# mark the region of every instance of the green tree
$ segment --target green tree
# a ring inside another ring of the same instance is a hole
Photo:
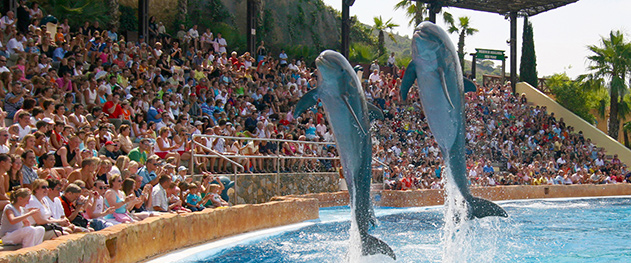
[[[549,77],[547,81],[547,84],[555,98],[557,102],[583,119],[592,124],[594,124],[596,119],[590,112],[591,108],[596,108],[601,101],[605,101],[598,97],[597,91],[583,89],[581,83],[570,79],[565,73],[562,74],[556,74]]]
[[[532,23],[529,21],[527,15],[524,19],[524,27],[523,34],[522,51],[520,67],[520,80],[528,83],[534,87],[538,87],[538,83],[536,58],[534,44],[533,28]]]
[[[617,140],[619,136],[620,120],[624,118],[629,113],[628,106],[624,99],[625,95],[630,91],[627,83],[631,69],[631,43],[625,41],[624,34],[619,31],[611,31],[608,37],[602,37],[599,45],[589,45],[588,48],[592,53],[587,58],[590,64],[587,68],[593,72],[581,76],[580,79],[585,80],[585,86],[594,89],[602,89],[606,87],[609,93],[609,112],[608,135]]]
[[[105,1],[95,0],[51,0],[42,3],[42,7],[47,13],[55,15],[58,19],[62,20],[68,18],[71,27],[76,28],[82,25],[86,21],[94,22],[97,21],[102,25],[106,25],[111,19],[109,15],[109,9]]]
[[[387,30],[388,35],[391,40],[396,42],[396,38],[395,40],[393,33],[392,35],[392,29],[393,29],[399,26],[399,25],[392,22],[392,18],[391,18],[386,21],[383,20],[381,16],[377,17],[374,17],[374,23],[373,30],[379,31],[378,32],[378,40],[379,56],[380,56],[386,53],[385,46],[385,31]]]
[[[400,9],[405,10],[407,18],[410,18],[408,25],[413,25],[415,26],[419,24],[424,21],[424,17],[428,10],[425,3],[419,3],[418,1],[406,0],[402,0],[393,6],[395,11]]]
[[[470,18],[466,16],[460,17],[458,19],[458,24],[456,25],[452,15],[448,12],[444,12],[443,17],[444,21],[449,25],[448,32],[451,33],[459,33],[459,40],[457,45],[458,47],[458,54],[461,66],[464,74],[464,58],[465,54],[464,50],[465,42],[465,37],[474,34],[480,30],[474,28],[470,26]]]

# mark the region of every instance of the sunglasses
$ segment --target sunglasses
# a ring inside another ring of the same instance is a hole
[[[101,190],[106,190],[107,188],[108,187],[102,186],[98,188]]]
[[[41,186],[40,189],[49,189],[49,187],[47,186]]]

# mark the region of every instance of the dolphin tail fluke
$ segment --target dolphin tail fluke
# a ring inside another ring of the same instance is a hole
[[[476,197],[472,197],[469,201],[469,205],[471,206],[471,213],[470,217],[475,218],[481,218],[489,216],[493,216],[508,217],[507,212],[502,208],[496,204],[488,200]]]
[[[296,107],[293,114],[295,119],[308,109],[316,105],[317,103],[318,97],[317,88],[314,88],[302,96],[301,98],[296,105]]]
[[[417,78],[416,73],[416,66],[414,60],[412,60],[408,65],[406,69],[401,84],[402,82],[400,89],[400,93],[402,101],[405,101],[407,98],[407,96],[411,87],[414,83],[414,82]]]
[[[396,256],[390,246],[383,241],[367,233],[363,233],[361,236],[362,254],[365,255],[383,254],[388,256],[396,260]]]

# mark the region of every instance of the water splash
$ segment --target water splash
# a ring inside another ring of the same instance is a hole
[[[445,190],[444,224],[442,229],[441,242],[443,247],[442,258],[442,262],[497,262],[498,247],[501,242],[502,238],[506,233],[506,224],[496,217],[489,217],[480,219],[468,220],[468,206],[454,182],[452,182],[451,169],[447,166],[443,178],[443,182]]]
[[[354,263],[357,262],[361,262],[362,253],[361,244],[361,237],[359,233],[358,225],[355,219],[355,212],[351,208],[351,226],[349,232],[349,245],[347,257],[346,262],[350,262]]]

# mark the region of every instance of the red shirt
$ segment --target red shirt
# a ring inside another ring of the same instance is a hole
[[[110,114],[110,109],[115,106],[113,101],[108,101],[104,104],[103,108],[103,112],[106,114],[108,114],[108,118],[112,119],[116,119],[119,118],[122,113],[122,109],[120,104],[116,104],[116,105],[113,112],[111,113]]]
[[[61,202],[64,209],[64,213],[66,217],[69,217],[75,209],[75,206],[64,197],[60,197]]]

